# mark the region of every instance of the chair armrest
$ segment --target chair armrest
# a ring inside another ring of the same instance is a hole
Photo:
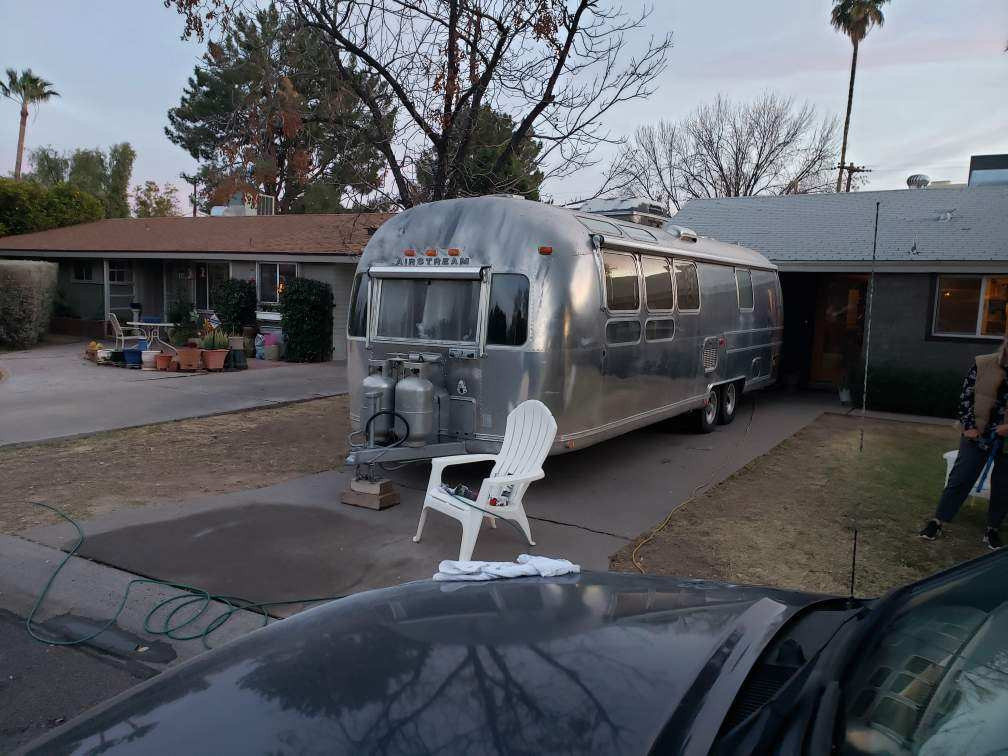
[[[441,479],[444,469],[451,466],[480,462],[493,461],[497,460],[497,455],[493,454],[473,454],[469,455],[454,455],[431,459],[431,474],[429,479],[428,488],[437,487],[441,484]]]
[[[505,476],[495,477],[489,477],[484,480],[484,485],[495,485],[504,486],[531,482],[545,478],[545,474],[540,468],[540,470],[522,475]]]

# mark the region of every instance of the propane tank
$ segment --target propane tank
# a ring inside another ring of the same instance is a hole
[[[367,420],[378,412],[394,410],[395,390],[396,382],[391,369],[391,365],[384,361],[374,360],[369,362],[369,374],[362,382],[360,413],[361,430],[364,431]],[[383,414],[374,418],[367,430],[367,442],[369,446],[386,443],[391,440],[391,431],[394,425],[394,416],[390,414]]]
[[[409,424],[409,435],[405,445],[412,447],[423,446],[432,440],[435,429],[434,424],[434,386],[431,381],[421,376],[422,363],[405,363],[407,375],[395,384],[395,409]]]

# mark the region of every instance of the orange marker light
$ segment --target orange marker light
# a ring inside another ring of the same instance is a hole
[[[541,246],[537,249],[540,255],[547,255],[547,256],[552,254],[553,250],[552,246]]]
[[[436,249],[432,248],[428,248],[424,254],[428,257],[434,257],[438,254]]]
[[[450,248],[446,251],[449,256],[456,257],[460,255],[460,249],[458,248]]]
[[[413,249],[408,249],[404,250],[404,256],[409,257],[413,257],[416,255],[416,251]]]

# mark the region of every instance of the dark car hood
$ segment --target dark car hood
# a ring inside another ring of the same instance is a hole
[[[200,753],[320,752],[331,753],[646,753],[668,721],[675,727],[675,743],[705,752],[704,738],[713,736],[743,678],[772,634],[800,608],[820,598],[813,595],[704,582],[609,573],[586,573],[577,576],[470,583],[419,582],[361,594],[319,607],[252,633],[130,690],[31,746],[47,753]]]

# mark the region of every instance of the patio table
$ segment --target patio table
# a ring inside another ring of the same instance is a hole
[[[147,342],[149,350],[155,342],[162,344],[173,352],[178,353],[176,348],[160,338],[160,328],[172,328],[176,324],[169,322],[157,322],[139,321],[136,320],[127,322],[127,325],[136,327],[143,335]]]

